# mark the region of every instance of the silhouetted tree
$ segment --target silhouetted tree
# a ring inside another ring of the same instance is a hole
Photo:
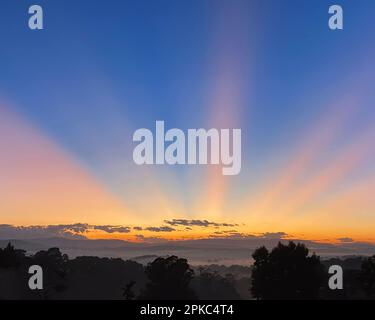
[[[252,269],[251,286],[251,291],[253,296],[258,299],[314,299],[318,298],[320,288],[324,279],[323,266],[320,261],[320,258],[314,254],[309,257],[309,251],[304,244],[290,242],[287,246],[280,243],[270,252],[264,247],[258,248],[252,255],[255,261]]]
[[[190,267],[186,259],[179,258],[175,256],[171,256],[167,258],[160,257],[147,265],[145,272],[149,280],[150,281],[146,284],[146,288],[140,296],[140,299],[173,300],[194,299],[195,295],[189,285],[194,275],[194,271]]]
[[[0,248],[0,268],[6,268],[4,269],[18,267],[25,259],[25,251],[23,250],[16,249],[10,244],[12,243],[8,243],[7,247],[3,248],[5,249]]]
[[[363,261],[361,268],[360,278],[362,282],[363,288],[367,297],[371,297],[371,296],[375,295],[375,255],[373,256],[368,258]]]
[[[35,254],[32,258],[32,264],[40,265],[43,270],[44,285],[43,294],[43,298],[47,298],[52,291],[59,292],[66,290],[67,265],[68,261],[68,256],[61,253],[59,248],[51,248],[46,251],[40,251]]]
[[[147,280],[144,271],[144,266],[134,261],[125,261],[119,258],[103,258],[88,256],[81,256],[69,261],[68,266],[68,288],[64,295],[70,299],[120,299],[124,298],[124,286],[134,280],[137,283],[132,286],[131,291],[137,296],[141,288],[144,288]]]

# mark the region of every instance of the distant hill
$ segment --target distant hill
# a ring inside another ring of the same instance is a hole
[[[245,238],[235,239],[227,238],[205,239],[178,241],[169,241],[153,243],[140,242],[138,243],[120,240],[105,240],[71,239],[54,237],[54,238],[14,239],[4,239],[0,240],[0,247],[4,247],[9,241],[16,247],[25,250],[29,253],[34,253],[40,250],[45,250],[52,247],[58,247],[72,258],[79,256],[118,257],[125,259],[133,259],[142,263],[147,263],[154,257],[159,256],[176,255],[182,257],[187,258],[192,265],[207,265],[211,264],[222,265],[248,265],[252,263],[251,256],[254,249],[264,245],[269,248],[273,247],[280,241],[284,242],[288,240],[253,238]],[[310,241],[300,241],[308,246],[311,251],[319,255],[324,259],[347,256],[366,256],[375,254],[375,245],[364,243],[348,243],[336,244],[318,243]]]

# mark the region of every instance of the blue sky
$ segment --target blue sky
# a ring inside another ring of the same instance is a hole
[[[375,2],[371,0],[337,1],[344,8],[344,31],[328,30],[328,8],[332,1],[262,0],[253,1],[201,0],[73,1],[67,0],[37,1],[44,9],[44,31],[32,31],[27,28],[27,9],[34,1],[2,0],[0,17],[0,97],[12,102],[13,108],[69,153],[120,198],[132,202],[133,192],[138,192],[145,183],[138,174],[144,174],[143,168],[133,168],[131,132],[140,127],[153,128],[155,120],[165,120],[167,127],[194,128],[211,126],[216,112],[228,115],[228,122],[219,125],[237,126],[243,131],[243,172],[229,181],[228,198],[237,200],[258,187],[259,183],[284,166],[309,142],[310,132],[317,131],[326,119],[328,123],[343,109],[332,105],[350,100],[345,96],[353,97],[361,107],[314,161],[310,172],[317,172],[321,164],[352,141],[374,122],[374,58]],[[163,168],[150,168],[161,189],[167,190],[191,213],[190,204],[201,191],[199,178],[204,168]],[[369,165],[353,170],[346,183],[372,173],[375,167]],[[137,186],[136,191],[123,185],[130,180]]]
[[[96,86],[119,102],[115,109],[124,117],[130,118],[135,127],[152,124],[156,118],[164,119],[173,126],[200,126],[206,114],[207,91],[218,75],[220,51],[226,49],[229,68],[238,69],[238,86],[245,101],[242,107],[248,124],[259,136],[259,142],[277,143],[269,128],[280,133],[287,132],[286,128],[310,120],[311,116],[323,111],[325,101],[337,93],[350,79],[345,79],[348,74],[353,74],[371,46],[369,37],[374,26],[372,10],[375,6],[372,1],[340,1],[345,13],[345,31],[332,33],[327,26],[329,1],[269,1],[200,1],[41,1],[45,15],[45,31],[33,32],[26,27],[29,1],[4,1],[2,7],[2,24],[7,27],[1,29],[2,47],[1,81],[2,93],[20,102],[20,110],[73,149],[77,136],[71,137],[64,120],[98,125],[108,112],[102,101],[97,101],[92,88]],[[313,107],[301,106],[301,102],[315,105]],[[231,57],[240,59],[240,63],[230,61]]]

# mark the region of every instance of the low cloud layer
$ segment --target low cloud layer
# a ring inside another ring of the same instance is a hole
[[[133,227],[129,226],[113,225],[96,225],[80,223],[75,223],[77,224],[56,225],[38,226],[40,225],[28,226],[16,226],[8,224],[0,224],[0,239],[22,239],[45,238],[49,238],[58,237],[72,239],[87,239],[87,233],[94,231],[101,231],[110,234],[116,233],[127,234],[133,230],[137,231],[141,231],[141,230],[158,233],[163,232],[171,232],[177,230],[170,226],[155,226],[143,227],[137,226]]]
[[[0,239],[22,239],[45,238],[49,238],[58,237],[72,239],[86,239],[89,232],[101,231],[110,234],[117,233],[124,234],[128,234],[134,231],[136,232],[145,231],[157,233],[165,233],[184,230],[191,230],[196,227],[213,227],[217,229],[222,228],[234,227],[238,226],[237,224],[223,223],[205,220],[172,219],[172,220],[164,220],[165,225],[159,226],[135,226],[113,225],[96,225],[83,223],[51,225],[43,226],[39,225],[27,226],[16,226],[8,224],[0,224]],[[235,236],[238,232],[235,230],[226,231],[226,236]]]
[[[82,234],[90,227],[86,224],[76,223],[78,224],[64,225],[59,225],[37,226],[16,226],[5,224],[0,225],[0,239],[23,239],[44,238],[61,237],[65,238],[78,239],[86,239]]]
[[[290,240],[304,243],[312,251],[323,257],[358,255],[375,255],[375,245],[371,243],[357,242],[353,239],[348,237],[337,238],[337,243],[327,243],[296,239],[284,232],[267,232],[260,234],[246,234],[239,232],[234,228],[229,228],[225,230],[214,230],[206,239],[172,241],[163,238],[162,233],[174,231],[174,227],[166,225],[162,226],[135,227],[107,225],[94,225],[78,223],[77,224],[38,226],[14,226],[7,224],[0,225],[0,242],[4,247],[10,239],[18,246],[27,250],[36,250],[45,249],[53,246],[57,246],[73,256],[85,254],[92,255],[92,250],[95,250],[95,254],[102,256],[117,256],[125,258],[131,258],[140,254],[161,255],[167,255],[174,254],[188,258],[192,261],[211,263],[215,262],[232,263],[236,261],[243,261],[249,263],[253,251],[261,245],[271,249],[280,241],[285,243]],[[98,230],[108,233],[122,233],[127,234],[138,229],[146,230],[150,232],[155,232],[155,235],[143,235],[138,232],[132,235],[140,242],[130,242],[118,240],[92,240],[72,242],[71,240],[77,240],[86,239],[87,232]],[[190,226],[195,223],[190,220]]]
[[[206,220],[195,220],[176,219],[169,221],[169,225],[156,226],[136,227],[116,225],[95,225],[83,223],[51,225],[43,226],[36,225],[32,226],[15,226],[8,224],[0,224],[0,239],[5,240],[22,240],[56,238],[75,240],[87,239],[87,235],[91,232],[95,231],[99,231],[111,234],[115,233],[126,234],[137,231],[135,236],[138,240],[150,243],[170,242],[176,245],[177,241],[168,241],[162,237],[146,236],[139,233],[140,230],[159,234],[178,231],[177,227],[182,226],[185,228],[190,228],[206,226],[217,226],[226,227],[231,224],[214,222]],[[320,243],[312,241],[295,239],[290,235],[284,232],[267,232],[260,234],[244,234],[233,228],[214,230],[206,239],[196,240],[181,240],[181,244],[187,244],[191,241],[195,244],[202,243],[202,248],[207,244],[221,246],[231,248],[234,250],[241,248],[254,248],[261,245],[265,245],[271,247],[279,241],[286,241],[291,240],[303,242],[313,251],[317,251],[323,254],[327,253],[332,254],[360,254],[373,252],[375,253],[374,244],[361,242],[357,242],[353,239],[348,237],[343,237],[336,239],[338,244]]]
[[[86,239],[85,233],[92,230],[99,230],[103,231],[107,233],[129,233],[132,228],[125,226],[99,225],[94,225],[79,223],[74,224],[66,224],[41,226],[37,225],[33,226],[16,226],[5,224],[0,225],[0,239],[22,239],[45,238],[50,238],[57,237],[73,239]]]

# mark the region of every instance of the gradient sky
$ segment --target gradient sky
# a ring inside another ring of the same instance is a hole
[[[171,0],[97,1],[71,0],[37,1],[44,9],[44,31],[31,31],[27,26],[29,6],[36,1],[2,0],[0,13],[0,223],[27,226],[36,225],[85,223],[99,225],[142,227],[142,231],[99,233],[91,231],[91,237],[110,237],[127,238],[138,235],[172,238],[211,236],[215,232],[244,235],[249,233],[284,232],[293,237],[321,240],[349,237],[361,241],[375,241],[375,89],[375,45],[373,35],[375,28],[375,2],[371,0],[337,0],[344,10],[344,31],[331,31],[328,27],[328,8],[332,1],[290,0]],[[222,176],[220,168],[213,166],[136,166],[132,159],[132,133],[139,128],[154,128],[155,120],[164,120],[167,128],[242,128],[242,170],[239,176]],[[149,227],[172,226],[163,221],[172,219],[203,220],[231,225],[186,225],[155,231]]]

